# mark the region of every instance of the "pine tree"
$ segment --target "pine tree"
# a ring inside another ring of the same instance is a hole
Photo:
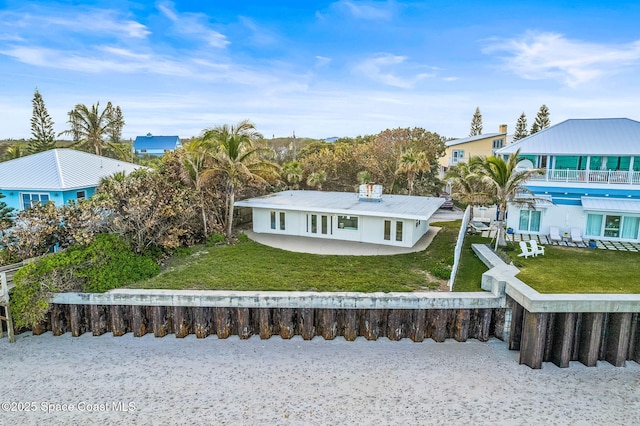
[[[549,127],[550,126],[549,111],[547,106],[543,104],[540,108],[536,116],[535,122],[533,124],[531,130],[531,134],[535,133]]]
[[[33,137],[30,140],[27,147],[27,151],[32,154],[56,148],[55,133],[53,127],[54,123],[49,115],[44,103],[43,98],[36,87],[32,101],[33,109],[33,114],[31,120],[31,132]]]
[[[477,107],[472,118],[470,135],[468,136],[472,136],[481,135],[483,126],[482,123],[482,115],[480,111],[479,107]]]
[[[527,128],[527,121],[525,113],[523,112],[516,122],[515,131],[513,138],[514,142],[518,140],[522,139],[528,136],[529,134]]]
[[[13,223],[14,218],[12,212],[15,209],[8,207],[6,203],[0,200],[0,229],[8,227]],[[1,199],[6,197],[0,192],[0,199]]]

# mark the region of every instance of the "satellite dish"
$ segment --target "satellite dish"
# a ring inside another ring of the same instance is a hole
[[[522,159],[524,160],[519,161],[516,166],[516,171],[521,171],[533,169],[533,165],[532,161],[527,159]]]

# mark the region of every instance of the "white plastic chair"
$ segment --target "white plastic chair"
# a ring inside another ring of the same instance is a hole
[[[581,232],[579,228],[571,228],[571,242],[576,243],[582,243],[583,241],[582,237],[581,236]]]
[[[520,241],[519,243],[522,253],[518,254],[519,257],[523,257],[527,258],[534,255],[533,251],[530,248],[526,241]]]
[[[531,250],[534,256],[536,256],[539,254],[544,255],[544,246],[539,246],[536,240],[530,240],[529,242],[531,246]]]

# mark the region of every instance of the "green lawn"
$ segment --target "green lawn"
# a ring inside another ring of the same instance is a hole
[[[531,257],[527,259],[517,256],[519,249],[508,252],[516,267],[521,270],[517,277],[540,293],[621,293],[640,294],[640,253],[594,249],[545,246],[545,256]]]
[[[490,242],[490,238],[484,238],[479,235],[466,235],[462,248],[460,263],[454,284],[453,292],[469,292],[482,291],[481,286],[481,280],[482,274],[488,270],[487,266],[476,256],[471,247],[472,244],[486,244]]]
[[[210,247],[201,246],[192,248],[188,254],[171,258],[160,274],[149,280],[129,285],[130,288],[171,289],[278,290],[290,291],[294,290],[384,292],[406,292],[435,289],[443,283],[428,273],[435,267],[441,268],[452,263],[455,242],[461,221],[432,224],[443,227],[429,247],[424,252],[390,256],[336,256],[295,253],[265,246],[252,241],[243,242],[233,245],[225,245]]]

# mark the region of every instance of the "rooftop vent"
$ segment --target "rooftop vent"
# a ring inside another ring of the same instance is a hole
[[[359,187],[359,201],[371,201],[378,202],[382,201],[382,192],[383,188],[382,185],[370,184],[361,184]]]

